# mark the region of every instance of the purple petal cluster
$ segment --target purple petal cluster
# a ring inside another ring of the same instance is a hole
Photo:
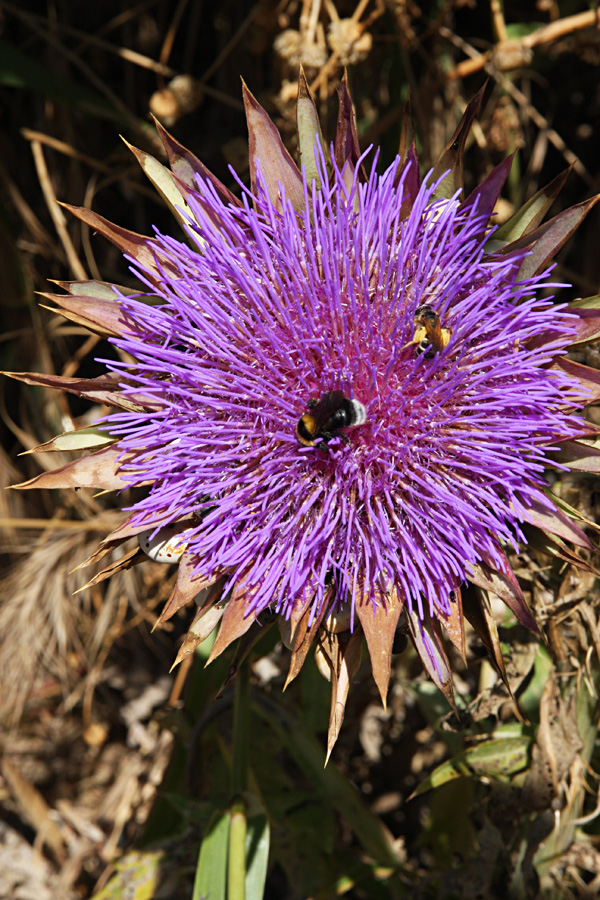
[[[334,167],[328,182],[325,160],[320,160],[323,189],[304,183],[305,207],[299,214],[283,197],[275,204],[263,189],[255,198],[244,192],[242,206],[225,205],[209,182],[200,181],[190,197],[189,244],[157,234],[164,265],[158,299],[121,297],[128,322],[128,335],[114,342],[131,356],[125,392],[150,396],[161,405],[156,411],[123,411],[110,416],[107,423],[124,454],[120,474],[127,484],[145,486],[145,495],[131,507],[138,523],[146,528],[192,516],[195,524],[186,536],[198,573],[224,572],[230,585],[242,581],[250,588],[249,612],[269,608],[289,616],[295,603],[310,596],[318,609],[331,585],[338,604],[366,602],[395,588],[412,612],[449,615],[449,595],[479,560],[503,565],[498,545],[523,540],[520,524],[532,501],[553,508],[542,490],[545,451],[575,428],[568,409],[582,402],[570,380],[549,364],[568,344],[570,316],[542,295],[548,274],[517,282],[518,258],[485,256],[488,216],[455,200],[432,202],[435,185],[424,182],[417,196],[409,197],[399,159],[381,176],[373,167],[365,184]],[[365,404],[368,422],[313,448],[300,445],[295,428],[309,401],[337,389]],[[441,353],[419,353],[413,339],[415,310],[430,304],[452,336]],[[531,339],[549,332],[566,335],[539,347]]]

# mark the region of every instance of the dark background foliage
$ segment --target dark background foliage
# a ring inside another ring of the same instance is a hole
[[[0,3],[0,247],[1,369],[95,375],[115,349],[38,306],[35,292],[48,290],[47,281],[93,277],[128,285],[133,280],[117,250],[61,211],[54,201],[87,206],[125,227],[147,234],[152,226],[176,234],[174,223],[118,135],[140,148],[160,153],[148,114],[171,115],[166,127],[236,191],[229,164],[246,180],[248,175],[240,76],[271,113],[293,153],[295,144],[294,104],[298,54],[302,57],[322,115],[325,134],[333,135],[341,59],[350,55],[349,75],[362,146],[381,145],[383,167],[397,151],[403,102],[409,94],[425,169],[438,156],[471,96],[490,79],[466,158],[467,191],[508,153],[518,150],[498,216],[502,219],[570,164],[574,168],[553,213],[599,191],[600,37],[582,2],[518,2],[375,0],[361,4],[356,41],[339,49],[325,41],[329,21],[351,17],[358,6],[345,0],[220,0],[62,2]],[[600,880],[596,807],[597,778],[595,674],[600,641],[594,572],[579,574],[530,550],[513,562],[544,628],[541,642],[499,612],[511,684],[519,699],[520,717],[473,636],[468,670],[457,660],[461,721],[452,715],[409,652],[397,657],[388,710],[383,712],[364,661],[351,693],[342,734],[328,768],[322,770],[329,688],[311,664],[282,699],[285,659],[274,636],[259,643],[252,661],[252,722],[247,727],[253,790],[269,814],[272,845],[267,898],[597,897]],[[174,573],[156,564],[124,571],[73,596],[91,575],[75,570],[119,518],[112,497],[36,491],[0,495],[2,579],[0,590],[0,715],[4,725],[0,810],[0,897],[115,897],[114,862],[134,847],[153,848],[137,858],[133,896],[190,897],[198,846],[213,810],[227,802],[232,686],[220,691],[229,660],[203,670],[201,661],[167,674],[190,613],[185,611],[162,631],[150,633],[159,607],[172,589]],[[88,403],[2,380],[0,399],[0,482],[3,486],[36,474],[50,462],[18,453],[99,415]],[[597,209],[560,255],[557,277],[574,285],[565,298],[596,294],[600,272]],[[562,499],[598,521],[594,479],[563,476],[554,487]],[[311,12],[321,8],[312,40],[306,34]],[[460,753],[454,769],[435,767]],[[586,363],[597,364],[597,349],[586,350]],[[434,788],[409,800],[418,785]]]

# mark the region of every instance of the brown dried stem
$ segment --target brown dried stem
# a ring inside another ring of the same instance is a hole
[[[525,50],[532,49],[536,46],[553,42],[576,31],[592,27],[599,24],[598,10],[591,10],[575,15],[566,17],[542,27],[518,40],[510,42],[511,44],[518,45]],[[494,48],[482,54],[478,53],[471,58],[460,63],[445,75],[445,82],[469,76],[485,68],[505,40],[499,33],[499,41]],[[448,30],[440,27],[440,34]]]

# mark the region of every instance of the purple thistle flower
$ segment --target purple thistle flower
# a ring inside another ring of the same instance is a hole
[[[162,254],[173,265],[161,275],[160,305],[149,306],[142,299],[120,298],[131,334],[114,342],[137,362],[107,365],[128,371],[125,392],[161,398],[161,412],[129,411],[110,415],[107,426],[125,455],[119,474],[128,485],[151,484],[146,497],[131,507],[133,525],[198,517],[185,536],[201,575],[228,572],[225,591],[242,579],[253,592],[245,611],[256,614],[268,608],[288,616],[314,582],[313,613],[321,608],[328,585],[333,584],[336,605],[355,607],[358,590],[374,601],[394,588],[405,597],[409,612],[449,615],[449,594],[481,559],[500,565],[497,542],[523,539],[520,522],[533,499],[548,506],[541,487],[545,449],[577,424],[564,410],[581,399],[567,377],[545,366],[569,342],[567,337],[530,351],[521,343],[543,331],[568,331],[569,317],[539,295],[544,276],[516,282],[514,259],[483,262],[485,221],[474,207],[462,214],[455,201],[430,202],[434,187],[423,184],[406,219],[400,218],[406,196],[398,160],[380,177],[373,166],[368,182],[347,188],[334,160],[332,185],[327,191],[305,188],[305,209],[299,214],[285,201],[280,212],[263,189],[254,208],[247,196],[242,209],[224,204],[206,181],[197,183],[202,205],[188,195],[193,218],[188,230],[195,247],[157,235]],[[295,426],[310,400],[336,389],[366,405],[366,424],[309,449],[298,443]],[[447,347],[431,358],[412,343],[415,309],[430,303],[453,332]]]
[[[592,545],[582,531],[552,503],[544,477],[550,451],[593,432],[576,411],[598,395],[598,381],[561,360],[570,345],[600,331],[597,312],[557,306],[548,295],[551,257],[590,208],[590,203],[535,230],[535,220],[507,238],[490,230],[490,214],[509,167],[502,163],[465,203],[460,201],[456,135],[433,174],[420,183],[414,147],[402,154],[383,174],[377,174],[377,153],[359,156],[345,82],[335,152],[325,154],[314,131],[300,134],[300,145],[312,147],[315,160],[299,175],[266,114],[247,92],[253,188],[238,200],[161,129],[173,170],[171,202],[183,223],[187,242],[156,233],[152,240],[121,231],[85,210],[78,213],[125,250],[148,293],[135,296],[104,286],[71,288],[74,298],[53,297],[69,315],[69,302],[79,300],[78,315],[103,326],[134,363],[106,361],[110,374],[92,386],[122,410],[109,415],[102,427],[108,447],[71,465],[89,482],[91,459],[108,467],[110,485],[145,488],[123,527],[108,538],[108,548],[137,533],[142,547],[181,561],[178,582],[161,620],[209,587],[178,660],[182,658],[223,619],[211,658],[248,630],[265,610],[277,615],[292,656],[289,680],[295,676],[315,639],[329,666],[333,687],[330,750],[342,724],[335,702],[343,704],[365,634],[377,683],[385,703],[394,633],[401,614],[430,675],[451,701],[451,678],[438,624],[464,656],[464,616],[487,638],[470,595],[460,588],[469,581],[484,599],[488,590],[501,596],[525,625],[536,627],[504,552],[527,540],[525,522],[590,550]],[[343,416],[335,428],[318,420],[318,410],[344,401],[364,405],[365,421],[346,428]],[[465,134],[475,111],[470,107],[456,134]],[[300,442],[297,430],[303,416],[311,440]],[[135,151],[151,178],[150,157]],[[301,81],[300,103],[312,102]]]

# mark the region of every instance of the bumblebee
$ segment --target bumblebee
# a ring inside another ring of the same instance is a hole
[[[415,331],[411,344],[417,344],[417,353],[423,353],[429,357],[442,350],[447,346],[453,331],[449,328],[442,328],[439,315],[429,304],[422,304],[416,310],[414,319]]]
[[[348,442],[347,435],[340,434],[340,429],[358,426],[366,423],[366,408],[361,402],[347,398],[342,391],[337,390],[324,393],[319,400],[312,400],[307,403],[308,411],[301,416],[296,427],[296,435],[299,443],[305,446],[314,446],[319,438],[326,444],[332,437],[340,436]]]

